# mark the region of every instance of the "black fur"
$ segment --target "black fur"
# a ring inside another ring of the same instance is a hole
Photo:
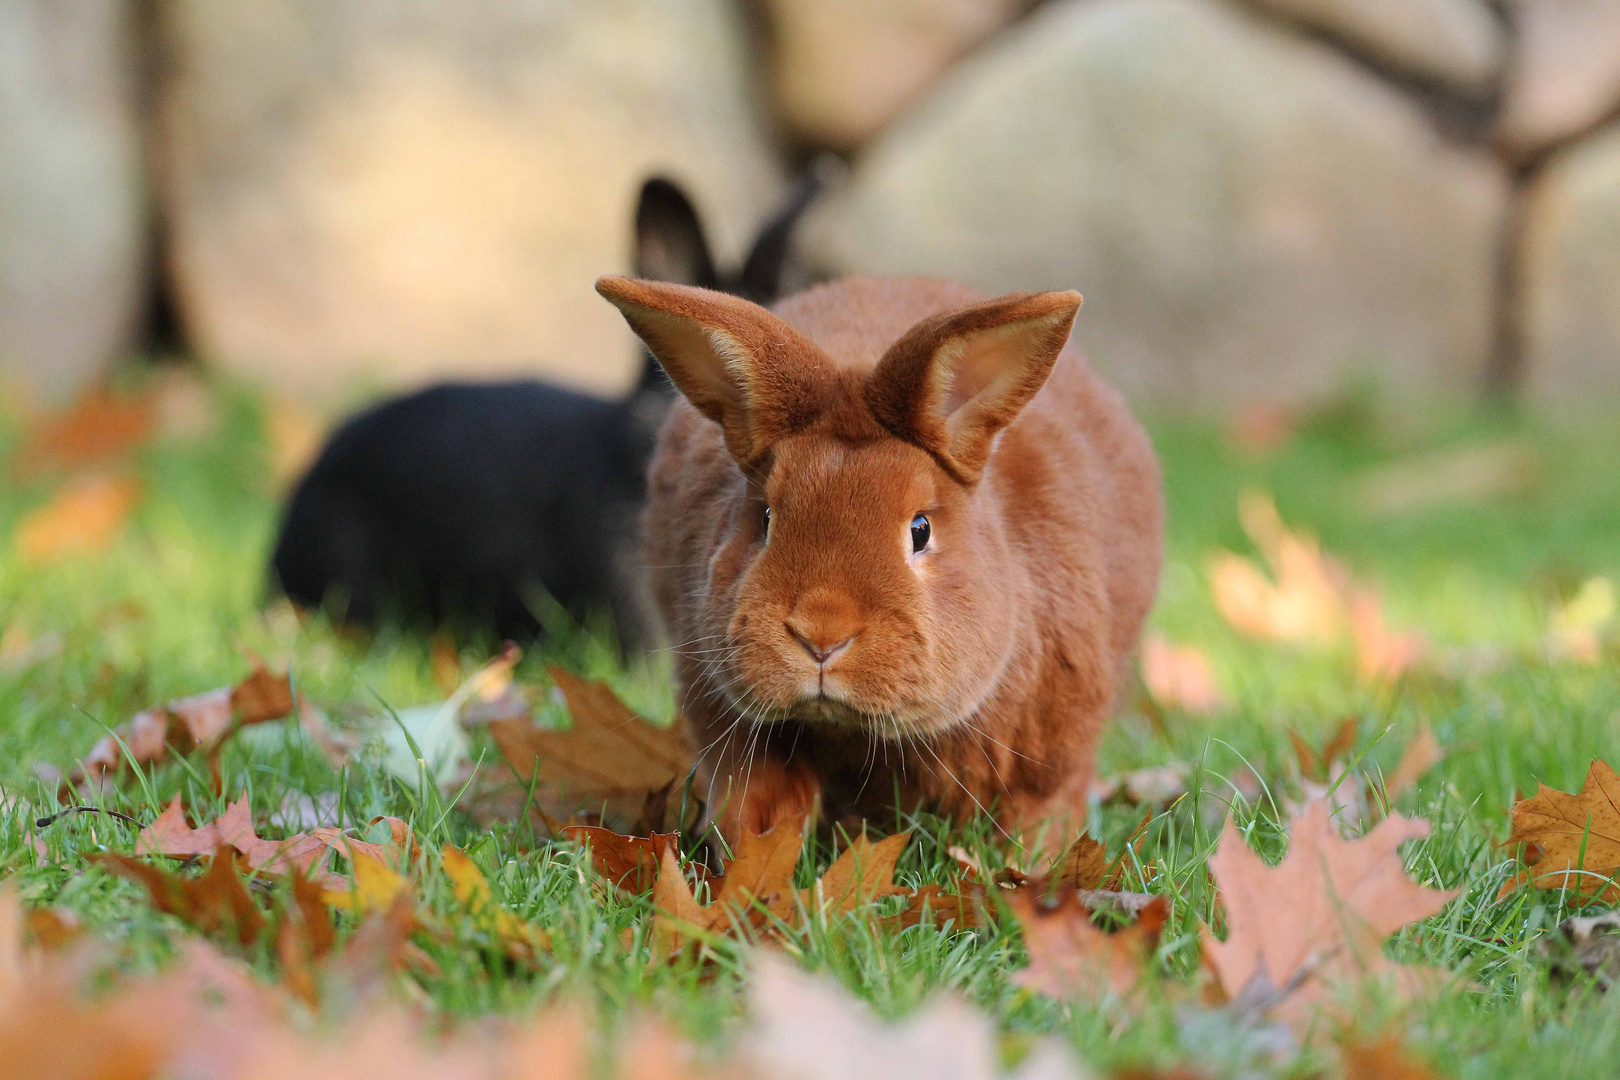
[[[274,579],[292,600],[307,607],[325,606],[335,619],[368,627],[387,621],[419,629],[449,623],[469,631],[525,640],[541,631],[537,613],[545,593],[579,616],[605,607],[627,648],[647,647],[652,633],[638,536],[647,462],[674,391],[649,354],[641,376],[628,398],[610,402],[538,381],[443,384],[385,402],[348,420],[332,437],[290,500],[271,563]],[[762,303],[775,299],[792,226],[821,185],[809,172],[761,232],[740,272],[724,276],[716,270],[695,209],[676,185],[659,178],[644,184],[636,215],[636,271],[639,276],[723,289]]]

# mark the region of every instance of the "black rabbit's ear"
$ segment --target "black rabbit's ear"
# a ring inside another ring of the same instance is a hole
[[[782,273],[789,252],[792,233],[803,213],[827,187],[847,170],[833,155],[820,155],[798,178],[776,210],[761,228],[734,283],[727,283],[727,290],[760,304],[770,304],[780,295]]]
[[[635,221],[636,238],[635,271],[638,278],[711,288],[717,287],[717,275],[707,241],[695,208],[681,188],[667,178],[655,177],[643,184],[638,203]]]

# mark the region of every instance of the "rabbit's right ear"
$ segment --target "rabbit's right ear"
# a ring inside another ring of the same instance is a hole
[[[774,443],[809,424],[822,411],[836,383],[836,370],[823,352],[784,321],[762,307],[730,295],[692,287],[609,276],[597,280],[596,290],[617,308],[660,363],[676,387],[700,412],[721,426],[728,451],[741,464],[753,462]]]

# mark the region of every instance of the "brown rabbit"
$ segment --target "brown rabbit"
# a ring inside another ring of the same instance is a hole
[[[728,837],[807,813],[882,815],[896,800],[962,817],[984,808],[1006,829],[1059,820],[1046,842],[1083,821],[1097,743],[1118,681],[1154,597],[1162,558],[1163,497],[1155,456],[1119,395],[1104,385],[1066,343],[1082,298],[1072,291],[984,298],[961,286],[916,279],[840,281],[783,300],[772,312],[731,295],[609,276],[597,290],[620,309],[684,395],[662,428],[651,470],[646,543],[657,603],[674,651],[681,706],[721,832]]]

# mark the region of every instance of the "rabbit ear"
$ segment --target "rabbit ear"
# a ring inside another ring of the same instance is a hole
[[[674,282],[708,288],[717,287],[718,280],[713,261],[697,211],[683,190],[672,181],[661,176],[646,180],[639,197],[635,218],[635,273],[639,278]]]
[[[921,321],[889,349],[874,371],[866,390],[867,405],[877,419],[893,433],[928,450],[961,482],[971,484],[980,479],[995,437],[1042,388],[1069,336],[1082,297],[1074,291],[1011,295]]]
[[[599,279],[595,289],[618,308],[681,392],[703,414],[721,426],[729,453],[744,465],[756,459],[775,442],[805,426],[820,413],[836,382],[836,370],[824,353],[781,319],[756,304],[725,294],[697,288],[609,276]]]

